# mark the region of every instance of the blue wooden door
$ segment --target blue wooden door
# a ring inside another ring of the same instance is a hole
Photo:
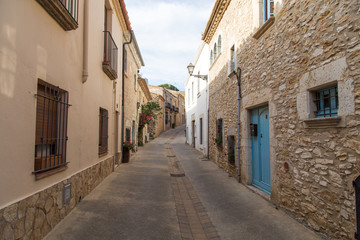
[[[266,192],[270,193],[271,189],[271,185],[270,184],[271,180],[270,169],[270,155],[269,132],[269,110],[267,106],[251,110],[251,123],[257,126],[257,136],[252,136],[252,162],[253,176],[253,180],[252,184],[258,188]]]

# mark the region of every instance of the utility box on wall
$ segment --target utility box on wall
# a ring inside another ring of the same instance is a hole
[[[65,184],[63,188],[63,205],[65,205],[69,203],[70,203],[71,197],[71,183],[67,184]]]

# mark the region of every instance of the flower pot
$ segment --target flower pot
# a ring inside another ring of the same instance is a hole
[[[129,148],[125,147],[123,149],[123,161],[121,162],[126,163],[128,163],[130,160],[130,156],[131,154]]]

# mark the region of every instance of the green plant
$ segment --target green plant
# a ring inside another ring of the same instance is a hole
[[[136,144],[133,142],[125,141],[127,142],[123,142],[123,147],[125,147],[132,151],[132,152],[136,152]]]
[[[146,126],[144,125],[148,125],[153,119],[156,119],[162,109],[158,103],[154,102],[148,102],[148,103],[141,106],[141,110],[139,122],[139,126],[138,127],[140,131],[142,129]]]
[[[219,145],[222,143],[222,138],[215,138],[215,143]]]
[[[174,86],[170,84],[162,84],[157,86],[161,87],[165,87],[164,88],[176,91],[179,91],[179,89]]]

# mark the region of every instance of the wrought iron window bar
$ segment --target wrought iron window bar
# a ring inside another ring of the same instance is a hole
[[[49,14],[65,31],[73,30],[77,28],[78,28],[79,5],[79,0],[36,0]]]
[[[100,108],[99,115],[100,113],[99,124],[99,150],[98,154],[101,155],[106,154],[108,151],[108,112],[106,109]]]
[[[45,83],[38,83],[38,93],[35,95],[37,99],[37,110],[36,129],[35,152],[34,173],[40,173],[66,165],[68,162],[66,161],[67,139],[68,141],[67,130],[68,107],[72,105],[69,104],[69,96],[68,92],[63,90],[58,87],[54,87]]]
[[[338,108],[338,90],[336,85],[335,87],[319,90],[315,92],[315,97],[314,102],[316,106],[315,116],[318,118],[332,117],[337,116]]]
[[[76,22],[77,24],[78,22],[78,14],[79,4],[79,0],[59,0],[59,2],[63,5],[66,10]]]
[[[117,68],[118,64],[118,48],[110,32],[108,31],[104,31],[104,52],[103,69],[110,79],[113,80],[117,78],[117,74],[118,70]]]

